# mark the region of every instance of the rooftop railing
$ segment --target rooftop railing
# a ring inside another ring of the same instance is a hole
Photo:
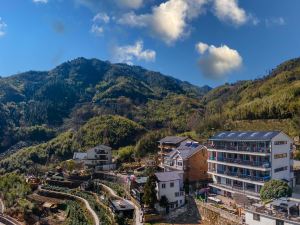
[[[271,167],[271,163],[267,161],[253,161],[240,159],[234,158],[225,158],[219,157],[218,156],[217,161],[229,163],[250,166],[258,167],[269,168]],[[209,157],[210,160],[216,160],[216,157]]]

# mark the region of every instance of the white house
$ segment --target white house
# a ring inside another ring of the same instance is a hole
[[[216,193],[230,197],[234,193],[242,193],[250,197],[258,199],[260,190],[266,181],[273,179],[278,179],[286,181],[292,188],[294,185],[294,175],[292,171],[293,162],[292,158],[293,140],[288,136],[282,132],[278,131],[224,131],[216,134],[210,138],[207,146],[208,152],[208,173],[212,175],[213,181],[210,185]]]
[[[184,205],[185,203],[185,197],[183,187],[183,178],[182,180],[183,175],[182,173],[175,171],[171,171],[173,172],[163,172],[155,173],[155,175],[157,179],[156,186],[157,196],[158,202],[164,196],[168,199],[169,205],[169,209],[172,209],[180,207]],[[165,209],[160,207],[157,203],[156,208],[160,211],[164,211]]]
[[[74,153],[73,159],[75,160],[79,160],[83,161],[85,166],[89,168],[93,168],[97,170],[110,170],[115,169],[115,164],[112,163],[112,150],[110,147],[103,145],[99,145],[95,147],[90,149],[85,153]]]

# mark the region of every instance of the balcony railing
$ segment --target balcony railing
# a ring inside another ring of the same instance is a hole
[[[228,158],[224,158],[218,157],[220,158],[217,158],[217,161],[221,162],[225,162],[228,163],[244,165],[257,167],[270,168],[271,166],[270,162],[266,161],[254,161],[238,159]],[[210,160],[216,160],[216,158],[216,157],[209,157]]]
[[[271,151],[272,150],[268,147],[254,147],[246,146],[248,147],[240,146],[234,146],[220,145],[216,145],[208,144],[207,147],[219,150],[223,150],[238,151],[250,152],[265,153],[270,153]]]
[[[270,180],[271,177],[269,176],[256,176],[245,174],[240,173],[236,172],[224,171],[220,170],[214,171],[209,170],[209,172],[215,172],[219,174],[223,174],[229,176],[236,177],[241,179],[245,179],[253,181],[264,182]]]
[[[259,193],[254,191],[256,190],[254,189],[246,189],[248,188],[243,189],[243,187],[239,185],[232,185],[234,186],[222,184],[218,182],[216,183],[214,183],[214,185],[225,188],[230,190],[237,191],[241,193],[250,194],[250,195],[259,196]]]

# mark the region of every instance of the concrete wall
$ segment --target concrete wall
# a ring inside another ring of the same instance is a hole
[[[160,182],[156,184],[157,194],[158,199],[161,199],[162,196],[166,196],[169,202],[173,202],[178,201],[178,206],[181,206],[185,204],[185,199],[184,194],[182,195],[180,195],[180,180],[173,180],[175,181]],[[176,192],[179,192],[179,196],[177,198],[175,195]],[[171,182],[172,183],[174,183],[174,187],[170,187]],[[163,183],[164,184],[167,186],[164,188],[162,188]],[[180,205],[180,201],[181,199],[181,203]]]
[[[272,179],[285,179],[289,181],[293,178],[293,173],[289,172],[291,171],[291,167],[290,152],[291,151],[290,146],[292,144],[292,140],[286,135],[283,133],[281,133],[272,139],[272,166]],[[283,153],[287,153],[287,157],[286,158],[282,158],[276,159],[273,157],[277,154],[285,154]],[[287,170],[275,173],[274,169],[278,168],[283,167],[287,165]],[[277,145],[273,144],[277,141],[287,141],[287,144],[279,145]]]

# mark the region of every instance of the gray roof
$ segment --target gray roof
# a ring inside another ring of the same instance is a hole
[[[185,141],[181,143],[180,146],[175,149],[175,151],[178,151],[182,159],[184,159],[188,158],[195,153],[205,147],[197,142],[193,141]]]
[[[171,171],[169,172],[161,172],[155,173],[155,175],[159,181],[166,182],[166,181],[179,180],[181,179],[178,173],[178,171]]]
[[[217,133],[208,140],[266,140],[270,140],[276,136],[281,132],[279,131],[223,131]]]
[[[172,136],[168,136],[164,138],[159,141],[160,144],[178,144],[183,141],[189,138],[187,137]]]
[[[85,152],[75,152],[73,156],[73,157],[74,160],[79,159],[77,160],[82,160],[87,158],[87,153]]]
[[[148,177],[140,177],[136,178],[136,181],[135,182],[139,184],[145,184],[147,181]]]
[[[119,211],[130,210],[134,210],[134,207],[129,201],[125,200],[112,200],[111,202],[115,208]]]

